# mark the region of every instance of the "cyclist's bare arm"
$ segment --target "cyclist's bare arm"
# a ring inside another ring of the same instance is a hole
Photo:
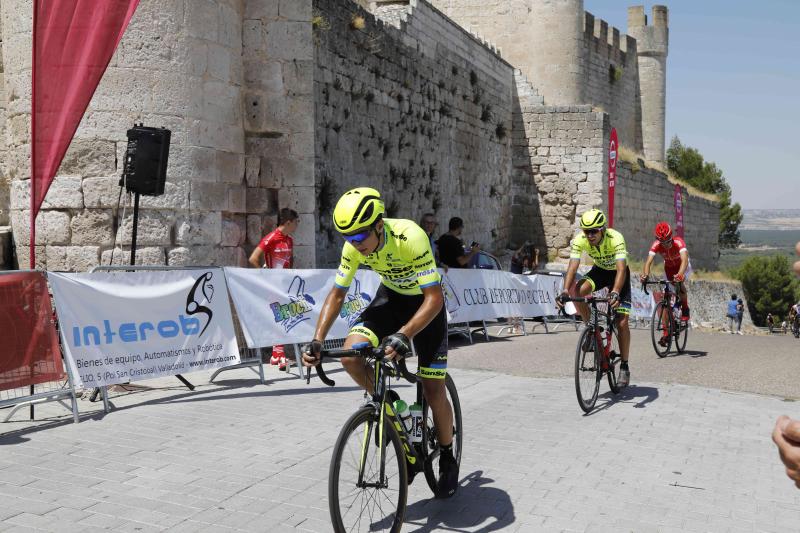
[[[677,274],[683,277],[688,267],[689,259],[688,251],[684,249],[684,250],[680,251],[681,263]]]
[[[621,292],[625,279],[627,272],[627,260],[621,259],[616,261],[616,274],[614,283],[612,291],[619,295]],[[619,298],[615,303],[611,304],[615,307],[620,304]]]
[[[648,257],[643,267],[642,272],[642,281],[650,275],[650,271],[655,258],[655,254],[648,254]]]
[[[567,271],[565,277],[564,281],[564,285],[563,292],[569,292],[575,279],[575,275],[580,264],[580,259],[570,259]]]
[[[314,339],[320,342],[324,341],[331,327],[339,313],[343,304],[347,290],[336,286],[334,286],[329,293],[323,305],[317,325],[315,330]],[[305,353],[303,356],[303,361],[306,366],[315,366],[318,361],[318,354],[311,354]]]

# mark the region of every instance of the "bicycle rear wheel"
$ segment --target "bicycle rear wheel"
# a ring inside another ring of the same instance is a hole
[[[429,406],[425,401],[423,415],[427,427],[423,431],[423,445],[424,469],[426,480],[431,490],[436,494],[439,468],[439,448],[438,437]],[[447,396],[453,411],[453,455],[460,468],[463,438],[462,417],[460,402],[456,388],[450,374],[446,374],[445,381]]]
[[[651,321],[651,339],[653,347],[657,355],[662,358],[666,356],[670,349],[673,337],[672,324],[670,318],[671,310],[660,301],[654,309]],[[666,341],[663,347],[659,342],[663,335],[666,329]],[[667,323],[663,322],[666,317]]]
[[[621,358],[621,353],[617,330],[615,328],[611,337],[611,346],[609,352],[609,367],[607,371],[607,376],[609,387],[613,394],[617,394],[620,392],[621,388],[617,385],[620,373],[622,359]]]
[[[585,328],[579,337],[575,359],[575,386],[579,405],[583,411],[587,413],[591,411],[596,403],[602,371],[599,364],[599,356],[594,329]],[[591,347],[593,351],[585,351],[584,346]]]
[[[379,531],[400,532],[406,505],[408,488],[405,461],[401,440],[396,430],[388,421],[384,421],[383,454],[379,454],[378,439],[375,434],[378,428],[378,416],[372,406],[365,406],[352,415],[345,424],[334,447],[329,473],[328,492],[330,515],[335,532],[366,531]],[[361,463],[363,467],[362,483],[358,484]],[[384,473],[381,477],[381,461],[385,464]]]

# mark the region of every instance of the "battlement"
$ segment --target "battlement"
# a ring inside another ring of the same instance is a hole
[[[591,12],[584,11],[584,37],[594,39],[599,43],[602,43],[611,48],[610,55],[615,57],[619,54],[625,54],[630,50],[635,51],[635,39],[621,32],[615,27],[610,27],[606,21],[595,17]]]
[[[632,6],[628,8],[628,28],[648,26],[648,18],[645,12],[644,6]],[[667,6],[661,5],[654,5],[652,8],[652,27],[661,28],[668,28],[668,10]]]

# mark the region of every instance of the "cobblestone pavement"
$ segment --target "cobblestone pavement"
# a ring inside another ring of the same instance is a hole
[[[405,531],[715,531],[797,531],[800,526],[800,491],[786,478],[769,435],[777,415],[800,416],[798,404],[776,397],[636,379],[620,396],[612,397],[604,381],[596,411],[585,417],[577,406],[572,378],[540,378],[461,368],[471,358],[502,348],[504,354],[526,353],[531,344],[557,342],[561,351],[571,350],[574,335],[540,335],[454,348],[452,359],[464,415],[465,438],[460,491],[450,501],[433,500],[423,478],[411,485]],[[332,390],[313,380],[311,385],[269,367],[267,385],[260,385],[247,369],[222,373],[216,385],[207,385],[207,372],[187,375],[199,387],[191,393],[171,378],[142,382],[148,387],[114,395],[115,411],[103,416],[97,404],[81,400],[82,423],[75,425],[59,405],[37,406],[37,414],[48,418],[33,423],[22,420],[0,425],[0,531],[230,531],[330,531],[326,495],[330,451],[343,421],[361,403],[361,395],[341,370],[331,373],[338,383]],[[692,365],[701,358],[677,357],[656,363]],[[411,386],[403,386],[400,395],[411,397]],[[538,364],[540,357],[530,354],[528,365]]]

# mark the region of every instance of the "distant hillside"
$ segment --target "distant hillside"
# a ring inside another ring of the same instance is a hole
[[[800,209],[785,209],[763,210],[754,209],[750,210],[743,210],[743,220],[739,227],[742,230],[800,230]]]

